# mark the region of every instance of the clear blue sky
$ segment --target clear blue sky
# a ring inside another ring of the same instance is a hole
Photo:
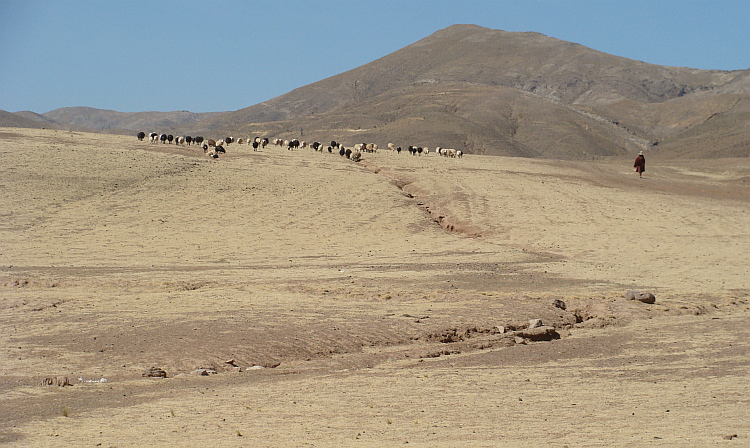
[[[376,60],[452,24],[465,23],[509,31],[533,31],[612,54],[655,64],[705,69],[742,70],[750,68],[750,0],[645,0],[487,0],[229,1],[129,1],[0,0],[0,109],[12,112],[26,110],[42,113],[62,107],[83,106],[127,112],[188,110],[198,112],[238,110]]]

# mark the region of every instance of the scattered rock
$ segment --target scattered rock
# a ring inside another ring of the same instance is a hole
[[[47,377],[42,380],[41,385],[44,386],[54,385],[60,387],[71,386],[73,385],[68,377]]]
[[[265,366],[257,365],[253,365],[255,366],[251,366],[244,369],[245,371],[256,370],[261,370],[266,368]]]
[[[550,326],[541,326],[539,327],[531,327],[527,329],[521,330],[517,335],[521,337],[533,341],[550,341],[556,339],[560,339],[561,337],[554,327]]]
[[[731,434],[733,435],[728,435],[724,436],[724,439],[727,440],[731,440],[738,437],[738,435],[736,434]]]
[[[521,344],[522,345],[527,343],[525,339],[523,337],[519,336],[515,336],[514,338],[514,342],[517,344]]]
[[[505,326],[497,326],[494,328],[495,334],[504,334],[506,330]]]
[[[163,369],[155,367],[151,367],[142,374],[142,377],[161,378],[167,378],[167,373]]]
[[[638,291],[634,291],[630,290],[632,291],[627,291],[624,295],[625,298],[629,300],[637,300],[644,303],[651,304],[655,303],[655,296],[651,293],[645,293]]]
[[[563,310],[566,310],[566,306],[565,302],[559,299],[555,299],[552,304],[556,307]]]
[[[106,383],[109,381],[105,378],[102,378],[98,380],[84,380],[84,379],[80,377],[77,379],[81,382],[86,383]]]
[[[541,319],[531,319],[529,322],[528,328],[531,329],[544,326],[543,325],[543,323]]]
[[[230,359],[226,361],[225,362],[225,363],[232,366],[233,367],[238,367],[235,360],[234,359]]]
[[[192,372],[191,373],[195,375],[207,376],[219,373],[216,370],[207,368],[200,368],[198,369],[197,369]]]

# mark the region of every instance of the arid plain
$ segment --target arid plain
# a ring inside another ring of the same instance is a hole
[[[356,163],[332,153],[232,145],[220,160],[210,160],[196,147],[141,143],[135,137],[5,127],[0,130],[0,316],[1,354],[0,444],[7,446],[153,446],[522,446],[746,446],[750,437],[750,163],[749,159],[662,160],[647,153],[647,171],[641,180],[633,170],[631,158],[575,162],[469,155],[457,160],[381,150]],[[554,329],[552,341],[534,341],[526,327],[533,318]],[[653,305],[624,298],[628,290],[654,293]],[[67,378],[72,386],[41,385],[45,378]],[[165,370],[167,378],[142,377],[151,366]]]

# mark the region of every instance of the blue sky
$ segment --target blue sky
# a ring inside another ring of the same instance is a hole
[[[131,1],[0,0],[0,109],[12,112],[26,110],[42,113],[62,107],[84,106],[125,112],[189,110],[195,112],[228,111],[244,108],[378,59],[452,24],[467,23],[509,31],[533,31],[612,54],[655,64],[705,69],[742,70],[750,68],[750,0],[661,1],[619,0],[486,0],[283,1]]]

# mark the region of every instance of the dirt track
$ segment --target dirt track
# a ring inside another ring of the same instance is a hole
[[[0,327],[3,340],[0,440],[10,446],[248,446],[350,445],[509,446],[535,442],[550,446],[720,446],[746,443],[750,437],[748,347],[750,161],[736,159],[702,162],[647,161],[646,179],[639,179],[624,160],[578,163],[470,156],[458,159],[375,153],[356,164],[332,154],[271,148],[258,152],[232,145],[225,157],[213,162],[194,148],[137,142],[131,137],[4,128],[0,132],[0,202]],[[535,317],[554,327],[560,339],[534,343],[518,334]],[[650,305],[622,298],[629,288],[653,292],[658,300]],[[40,386],[45,377],[70,377],[73,387]],[[140,377],[152,365],[168,371],[167,380]],[[209,377],[192,374],[199,367],[220,372]],[[107,379],[106,384],[79,380]]]

